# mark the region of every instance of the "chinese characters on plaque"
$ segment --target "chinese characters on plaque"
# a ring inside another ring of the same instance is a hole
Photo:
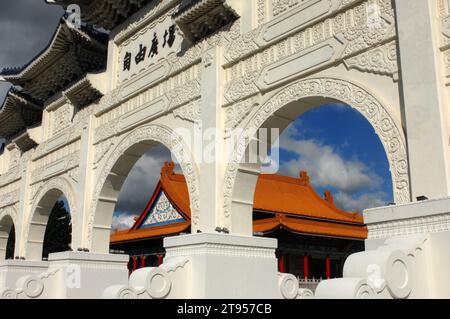
[[[172,20],[169,18],[162,23],[153,28],[150,29],[123,47],[121,49],[121,64],[119,80],[122,81],[129,78],[143,68],[151,64],[155,63],[161,58],[165,57],[172,52],[176,52],[180,49],[182,40],[181,35],[177,33],[177,27],[173,24]]]

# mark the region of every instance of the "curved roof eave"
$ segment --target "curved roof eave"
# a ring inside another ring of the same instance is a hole
[[[15,85],[20,85],[26,81],[31,79],[39,72],[40,68],[50,64],[54,60],[64,53],[64,45],[67,40],[67,30],[78,33],[83,39],[96,45],[106,47],[108,39],[108,35],[99,31],[91,30],[85,26],[80,28],[74,28],[70,26],[64,16],[60,20],[59,24],[46,47],[40,51],[37,55],[26,64],[20,67],[15,67],[3,68],[0,72],[0,78],[4,81],[8,81]]]

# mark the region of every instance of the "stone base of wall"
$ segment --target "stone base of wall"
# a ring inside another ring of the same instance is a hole
[[[369,231],[369,235],[366,241],[366,251],[349,256],[344,266],[344,278],[324,281],[320,283],[316,291],[316,298],[450,298],[450,289],[446,283],[450,280],[450,276],[447,271],[450,266],[450,253],[447,248],[450,241],[450,198],[431,200],[368,210],[364,215]]]
[[[36,299],[40,298],[51,299],[80,299],[85,298],[90,299],[101,298],[103,291],[109,286],[115,284],[124,284],[128,282],[128,272],[127,265],[129,257],[124,255],[95,254],[79,252],[63,252],[49,255],[49,262],[17,261],[6,261],[4,266],[0,266],[0,271],[5,279],[0,287],[0,298],[25,299]]]
[[[111,298],[194,298],[199,299],[230,298],[234,299],[255,298],[263,299],[274,298],[282,298],[291,299],[312,297],[312,292],[306,289],[300,289],[298,279],[292,275],[278,273],[275,252],[277,241],[273,239],[214,234],[205,233],[166,238],[164,244],[167,252],[164,264],[157,268],[145,268],[135,271],[130,278],[129,285],[111,287],[105,292],[104,297]]]

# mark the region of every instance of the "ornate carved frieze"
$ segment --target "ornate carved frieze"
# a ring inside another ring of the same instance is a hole
[[[392,77],[396,82],[398,79],[398,71],[399,73],[398,64],[397,49],[395,40],[391,42],[362,53],[362,54],[355,56],[345,60],[345,65],[350,69],[356,69],[360,71],[383,75],[387,75]]]
[[[174,117],[178,118],[194,123],[199,124],[201,120],[200,98],[196,100],[189,102],[189,103],[182,106],[173,110],[173,113]]]
[[[3,207],[13,205],[19,201],[20,185],[20,181],[16,181],[11,183],[0,188],[0,208]]]
[[[63,130],[69,126],[70,126],[74,111],[74,107],[69,104],[64,104],[55,110],[53,114],[54,119],[53,120],[53,133],[56,134]]]
[[[285,28],[278,25],[284,31],[276,30],[281,36],[273,35],[276,39],[267,41],[267,45],[260,43],[254,39],[263,39],[263,28],[259,28],[229,43],[226,49],[225,57],[228,61],[227,66],[227,82],[225,86],[225,104],[241,100],[277,85],[336,63],[348,57],[354,66],[363,64],[365,56],[372,61],[364,67],[364,71],[390,75],[395,78],[396,58],[391,51],[383,51],[391,47],[383,45],[391,42],[395,37],[395,27],[392,8],[390,0],[377,0],[373,3],[365,2],[348,8],[349,3],[355,4],[360,1],[342,3],[337,6],[333,16],[325,20],[321,19],[315,24],[302,28],[296,33],[290,33],[291,26]],[[380,56],[380,49],[365,54],[366,50],[380,45],[384,57],[375,69],[374,62]],[[375,17],[371,17],[370,5],[376,5]],[[360,59],[352,57],[360,54],[364,54]],[[309,5],[322,2],[308,1]],[[283,14],[279,20],[285,19]]]
[[[353,8],[347,9],[352,5],[362,2],[362,0],[311,0],[307,1],[299,1],[296,5],[300,4],[300,6],[294,10],[287,10],[284,14],[280,14],[274,19],[262,26],[230,42],[226,49],[225,57],[228,64],[232,64],[241,61],[247,57],[275,44],[280,41],[297,33],[303,34],[308,38],[312,35],[311,26],[315,24],[315,33],[324,27],[320,27],[320,25],[326,25],[327,32],[329,37],[337,34],[342,31],[342,27],[339,23],[345,22],[347,27],[354,24]],[[391,0],[376,0],[379,7],[384,8],[384,2]],[[295,2],[279,0],[288,7]],[[318,41],[310,41],[309,46],[316,44]],[[363,7],[367,10],[367,3],[363,3]],[[284,11],[283,6],[279,7],[277,2],[277,7]],[[346,19],[341,19],[343,15]],[[380,12],[384,13],[382,8]]]
[[[243,76],[235,79],[226,84],[224,92],[225,92],[225,96],[226,102],[230,103],[241,100],[242,98],[250,96],[259,93],[259,89],[256,82],[260,74],[260,71],[254,71],[247,73]]]
[[[136,125],[141,121],[149,121],[157,117],[165,114],[199,98],[201,94],[200,89],[200,80],[197,78],[199,73],[198,66],[193,66],[169,80],[147,90],[121,104],[117,107],[108,112],[101,114],[99,118],[99,125],[95,132],[95,144],[117,134],[122,131]],[[138,117],[133,116],[137,112],[145,112],[147,115]],[[152,107],[147,106],[152,105]]]
[[[45,180],[53,176],[62,174],[79,165],[80,157],[80,149],[81,143],[80,139],[77,140],[58,149],[40,158],[34,160],[34,168],[32,176],[32,184],[42,180]]]
[[[115,138],[110,138],[98,143],[95,147],[94,167],[94,169],[96,169],[107,153],[112,149],[115,144]]]
[[[446,231],[450,231],[450,214],[441,214],[428,216],[424,216],[416,218],[411,218],[372,224],[368,225],[368,239],[382,239],[400,236],[406,236],[415,234],[434,233]]]
[[[259,26],[260,26],[266,22],[267,16],[267,11],[266,0],[257,0],[257,21]]]
[[[258,107],[258,102],[254,99],[249,99],[231,105],[226,108],[225,132],[227,137],[249,114],[252,110]]]

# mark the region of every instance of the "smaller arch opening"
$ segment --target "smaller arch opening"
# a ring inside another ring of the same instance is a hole
[[[8,260],[14,259],[15,243],[15,228],[13,224],[9,233],[6,250],[6,254],[5,259]]]
[[[50,253],[62,252],[71,250],[70,244],[71,244],[72,225],[70,211],[66,198],[63,195],[54,205],[50,214],[47,224],[44,237],[42,258],[47,260]]]
[[[10,259],[14,259],[15,239],[15,229],[13,219],[9,216],[5,216],[0,222],[0,260],[6,259],[6,260]]]
[[[29,232],[27,242],[26,257],[30,260],[47,260],[49,254],[71,250],[71,246],[72,222],[68,200],[61,190],[56,189],[52,189],[45,194],[39,202],[34,212],[29,228]]]

